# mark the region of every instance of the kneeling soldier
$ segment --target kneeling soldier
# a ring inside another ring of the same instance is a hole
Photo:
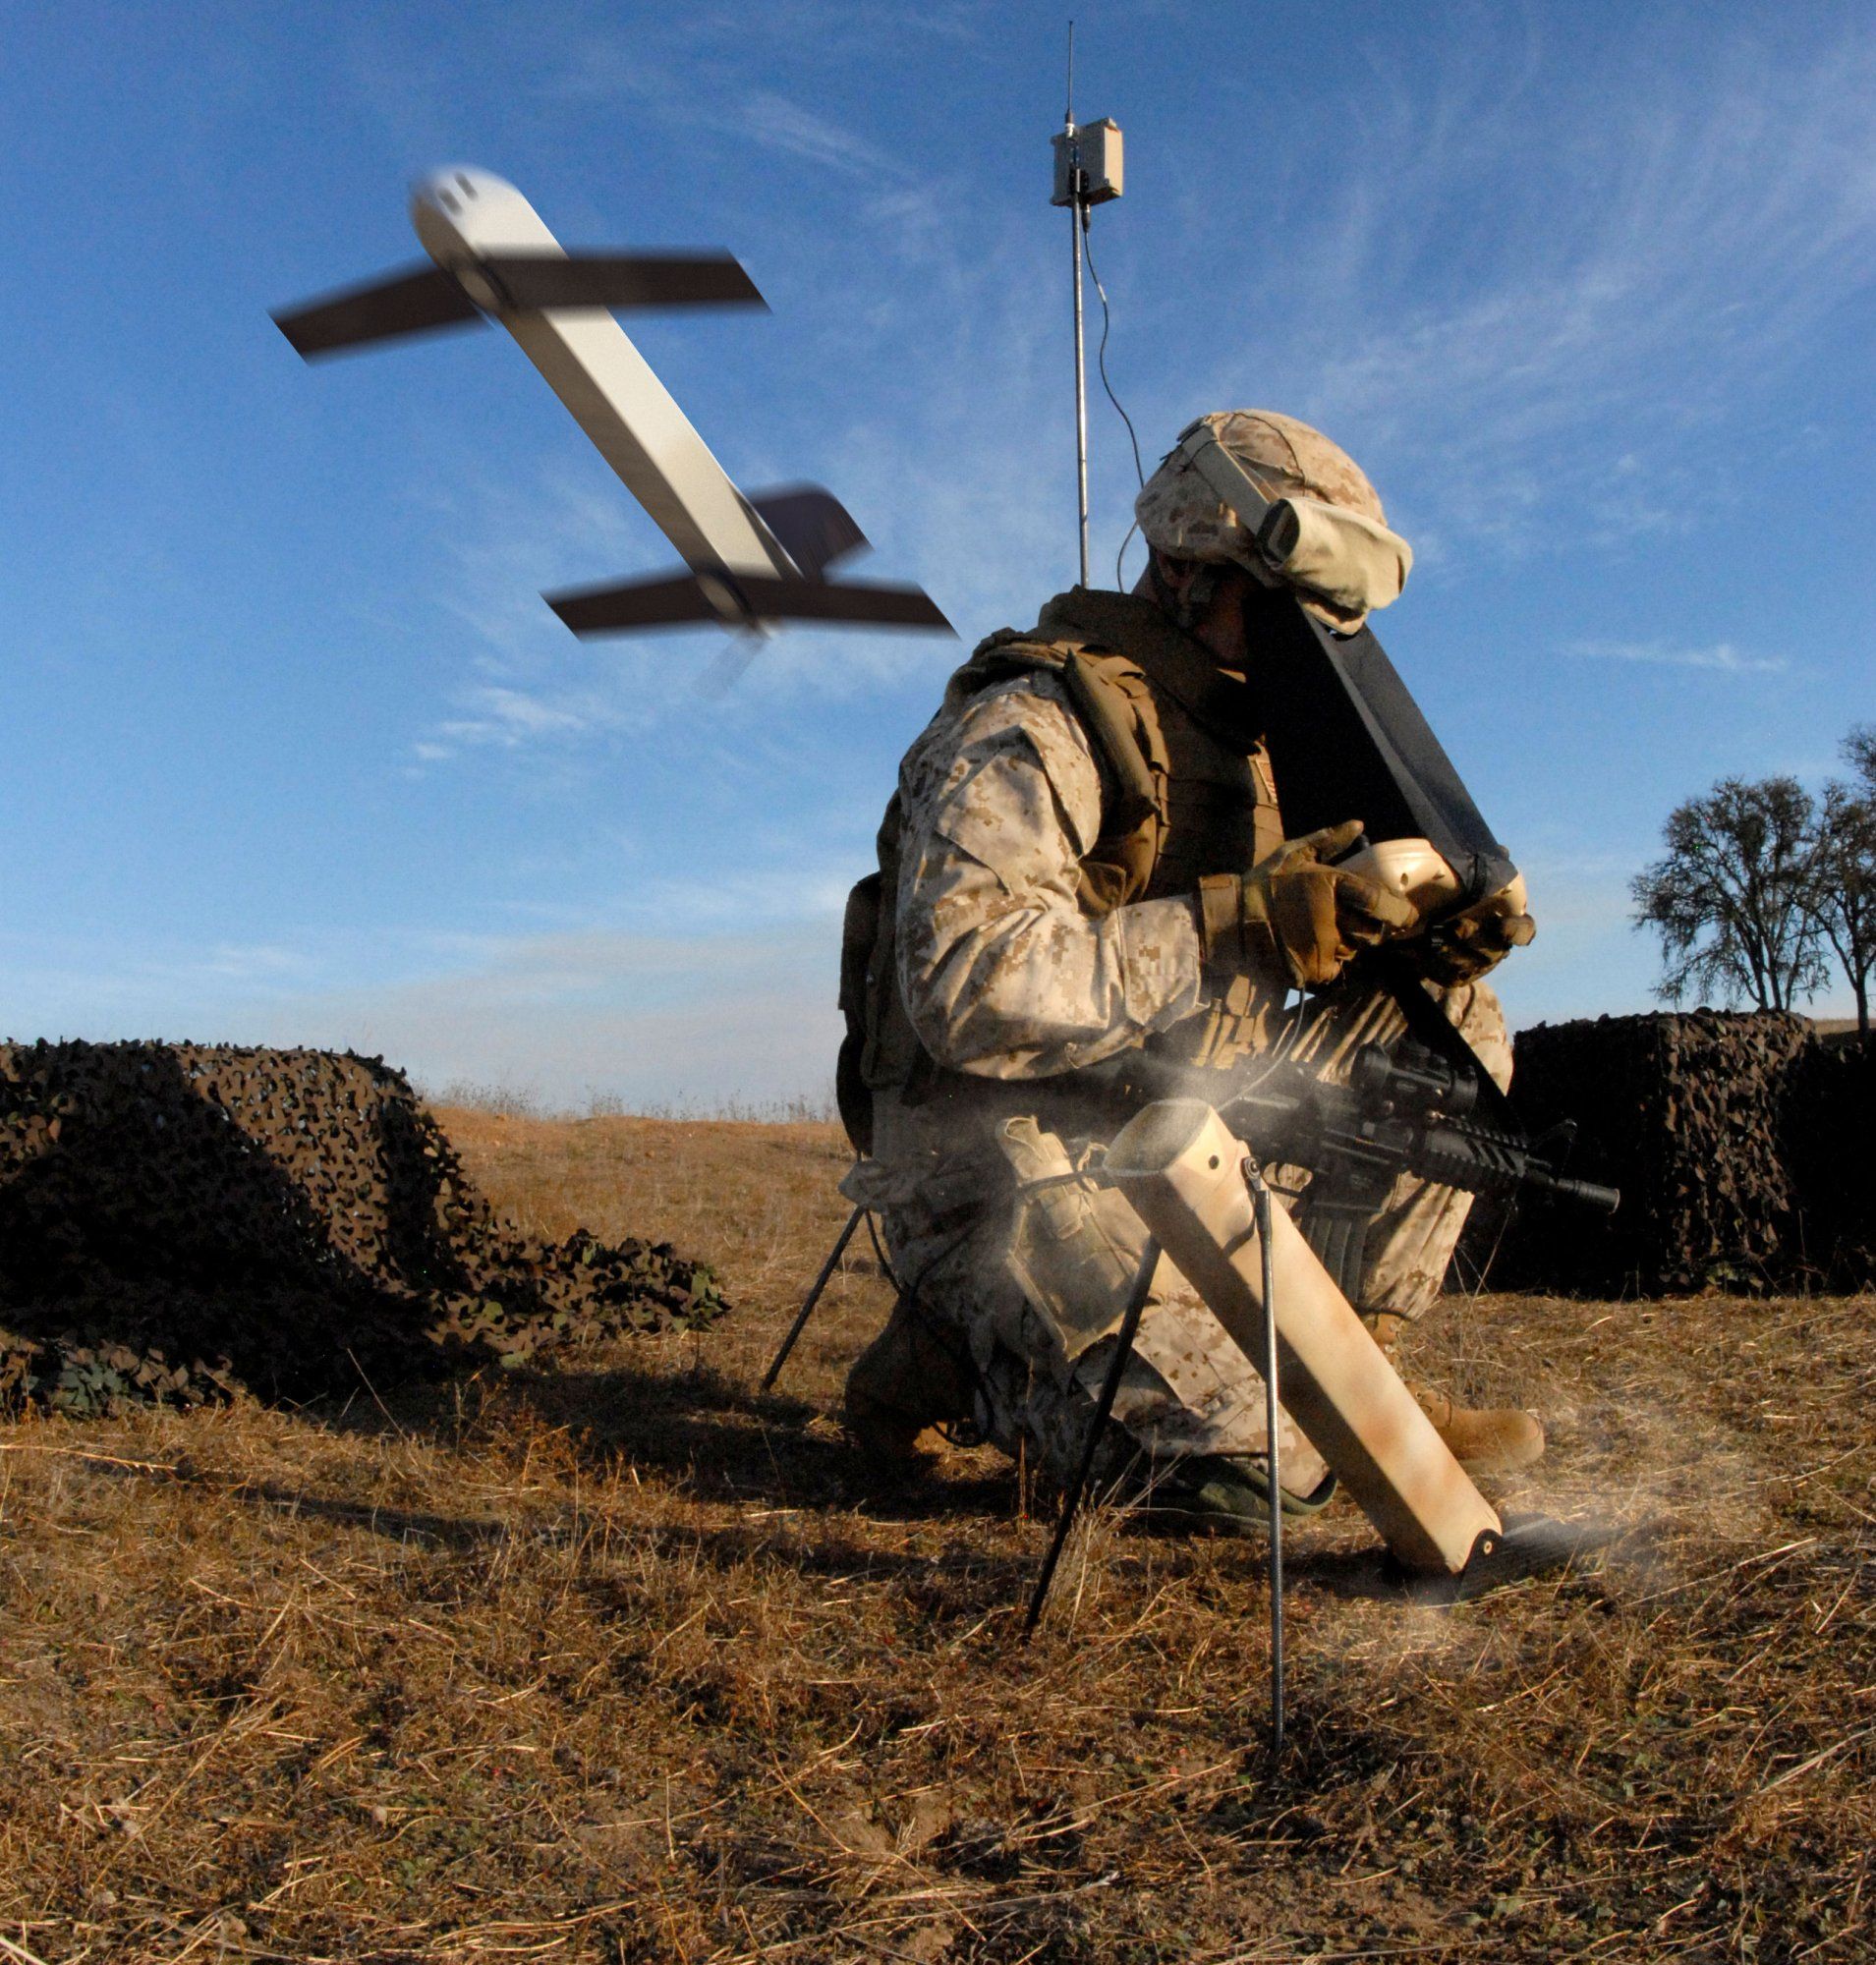
[[[1203,421],[1275,499],[1298,494],[1352,516],[1362,548],[1309,589],[1278,583],[1232,514],[1174,451],[1136,505],[1151,563],[1132,594],[1076,589],[1048,602],[1035,629],[994,634],[951,680],[938,712],[908,754],[880,836],[880,874],[855,891],[843,963],[842,1114],[870,1156],[847,1177],[846,1192],[879,1211],[901,1296],[889,1323],[854,1366],[845,1391],[849,1428],[875,1453],[907,1456],[926,1425],[960,1423],[1059,1480],[1076,1464],[1144,1244],[1144,1230],[1118,1195],[1067,1178],[1155,1093],[1141,1062],[1222,1074],[1279,1049],[1336,1073],[1364,1041],[1395,1042],[1405,1024],[1393,1000],[1362,982],[1356,955],[1416,926],[1400,896],[1331,862],[1353,843],[1361,821],[1286,841],[1260,718],[1258,679],[1275,608],[1301,604],[1348,634],[1396,592],[1410,557],[1354,461],[1309,425],[1271,412],[1229,412]],[[1265,1405],[1255,1371],[1169,1263],[1162,1263],[1096,1466],[1105,1479],[1133,1477],[1163,1507],[1228,1527],[1264,1514]],[[1403,1175],[1372,1229],[1360,1309],[1386,1347],[1436,1300],[1471,1201],[1468,1195]],[[1439,1001],[1502,1085],[1509,1076],[1509,1045],[1498,1000],[1481,976],[1531,928],[1519,915],[1408,942]],[[1523,1465],[1543,1452],[1542,1429],[1528,1412],[1468,1410],[1427,1391],[1421,1401],[1458,1458],[1471,1467]],[[1307,1512],[1334,1487],[1321,1457],[1290,1428],[1281,1441],[1285,1507]]]

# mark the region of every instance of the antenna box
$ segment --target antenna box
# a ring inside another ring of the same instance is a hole
[[[1123,141],[1120,128],[1109,117],[1054,135],[1054,191],[1051,202],[1061,207],[1080,202],[1091,206],[1119,197],[1123,190]]]

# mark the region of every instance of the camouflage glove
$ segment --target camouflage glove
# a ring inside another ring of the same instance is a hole
[[[1410,946],[1412,966],[1430,982],[1450,987],[1478,981],[1498,965],[1512,949],[1528,944],[1535,936],[1535,922],[1529,914],[1488,912],[1465,915],[1432,926],[1424,937]]]
[[[1248,873],[1212,876],[1200,881],[1199,901],[1207,966],[1227,974],[1253,974],[1280,986],[1320,987],[1334,981],[1353,955],[1414,926],[1418,913],[1411,904],[1372,879],[1327,864],[1352,846],[1362,829],[1361,820],[1352,820],[1284,843]]]

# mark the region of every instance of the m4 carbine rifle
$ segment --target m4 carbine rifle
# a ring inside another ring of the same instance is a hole
[[[1539,1194],[1607,1213],[1619,1207],[1618,1190],[1563,1175],[1559,1166],[1574,1136],[1569,1120],[1533,1140],[1456,1031],[1434,1009],[1460,1057],[1408,1037],[1390,1048],[1371,1042],[1357,1049],[1345,1079],[1328,1080],[1303,1063],[1285,1060],[1264,1066],[1220,1108],[1224,1120],[1267,1166],[1305,1167],[1311,1175],[1297,1217],[1306,1239],[1345,1296],[1359,1302],[1369,1229],[1402,1172],[1477,1195]],[[1434,1007],[1417,984],[1409,984],[1421,1002]]]

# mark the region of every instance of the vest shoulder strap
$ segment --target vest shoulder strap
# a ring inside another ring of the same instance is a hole
[[[1068,637],[1038,638],[1035,631],[1002,630],[983,643],[953,680],[952,688],[966,695],[1026,672],[1052,673],[1058,680],[1102,766],[1104,799],[1100,836],[1084,863],[1081,899],[1091,914],[1102,915],[1140,896],[1151,878],[1165,829],[1169,766],[1160,720],[1144,671],[1124,653]]]

